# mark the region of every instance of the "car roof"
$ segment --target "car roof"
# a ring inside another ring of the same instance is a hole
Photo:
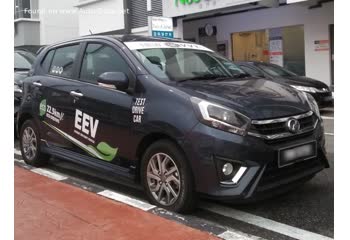
[[[153,41],[170,42],[182,42],[187,43],[190,41],[180,40],[182,39],[167,38],[163,38],[147,36],[139,35],[109,35],[105,37],[108,37],[113,38],[119,41],[124,42],[135,42],[140,41],[140,42],[149,41]]]
[[[97,39],[113,40],[117,40],[117,41],[122,43],[127,42],[135,42],[140,41],[138,42],[150,41],[173,42],[190,43],[194,43],[189,41],[179,39],[171,38],[163,38],[146,36],[126,34],[127,35],[88,35],[68,40],[64,41],[58,42],[49,46],[49,47],[63,44],[86,39],[92,40],[94,39],[99,40]]]

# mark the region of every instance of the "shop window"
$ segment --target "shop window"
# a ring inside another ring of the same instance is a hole
[[[270,29],[247,32],[232,33],[231,37],[232,45],[232,55],[234,61],[256,61],[260,62],[273,63],[286,68],[291,71],[299,75],[305,75],[305,57],[304,34],[304,28],[301,24],[297,26],[292,26]]]

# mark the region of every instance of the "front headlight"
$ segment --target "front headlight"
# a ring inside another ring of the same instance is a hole
[[[312,93],[325,93],[329,92],[328,86],[326,89],[326,87],[322,88],[308,87],[304,86],[292,85],[290,85],[294,88],[300,91]]]
[[[250,124],[250,119],[242,114],[235,111],[226,107],[216,104],[194,97],[192,97],[191,100],[194,106],[197,110],[198,116],[199,114],[200,121],[210,126],[221,130],[240,135],[244,136],[246,135],[246,131]]]
[[[313,96],[310,94],[303,92],[304,95],[311,109],[318,117],[319,118],[321,118],[319,108],[317,103]]]
[[[315,93],[318,91],[316,88],[312,87],[299,86],[295,85],[291,85],[292,87],[300,91],[306,92]]]

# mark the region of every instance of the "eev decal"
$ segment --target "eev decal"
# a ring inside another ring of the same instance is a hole
[[[74,128],[75,126],[74,133],[75,133],[79,135],[93,143],[95,143],[94,139],[96,135],[99,123],[99,120],[94,118],[86,113],[85,113],[78,109],[76,109],[75,115]]]
[[[56,127],[44,121],[43,121],[45,124],[57,132],[83,150],[92,156],[99,159],[110,162],[111,161],[116,157],[118,152],[118,148],[114,148],[109,145],[109,144],[105,142],[101,142],[95,147],[92,145],[87,145],[70,135]]]

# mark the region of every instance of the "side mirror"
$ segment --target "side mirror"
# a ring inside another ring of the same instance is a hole
[[[129,86],[129,82],[128,78],[126,74],[122,72],[105,72],[100,75],[97,80],[98,83],[101,83],[102,86],[108,87],[113,86],[119,90],[125,91],[128,87]]]

